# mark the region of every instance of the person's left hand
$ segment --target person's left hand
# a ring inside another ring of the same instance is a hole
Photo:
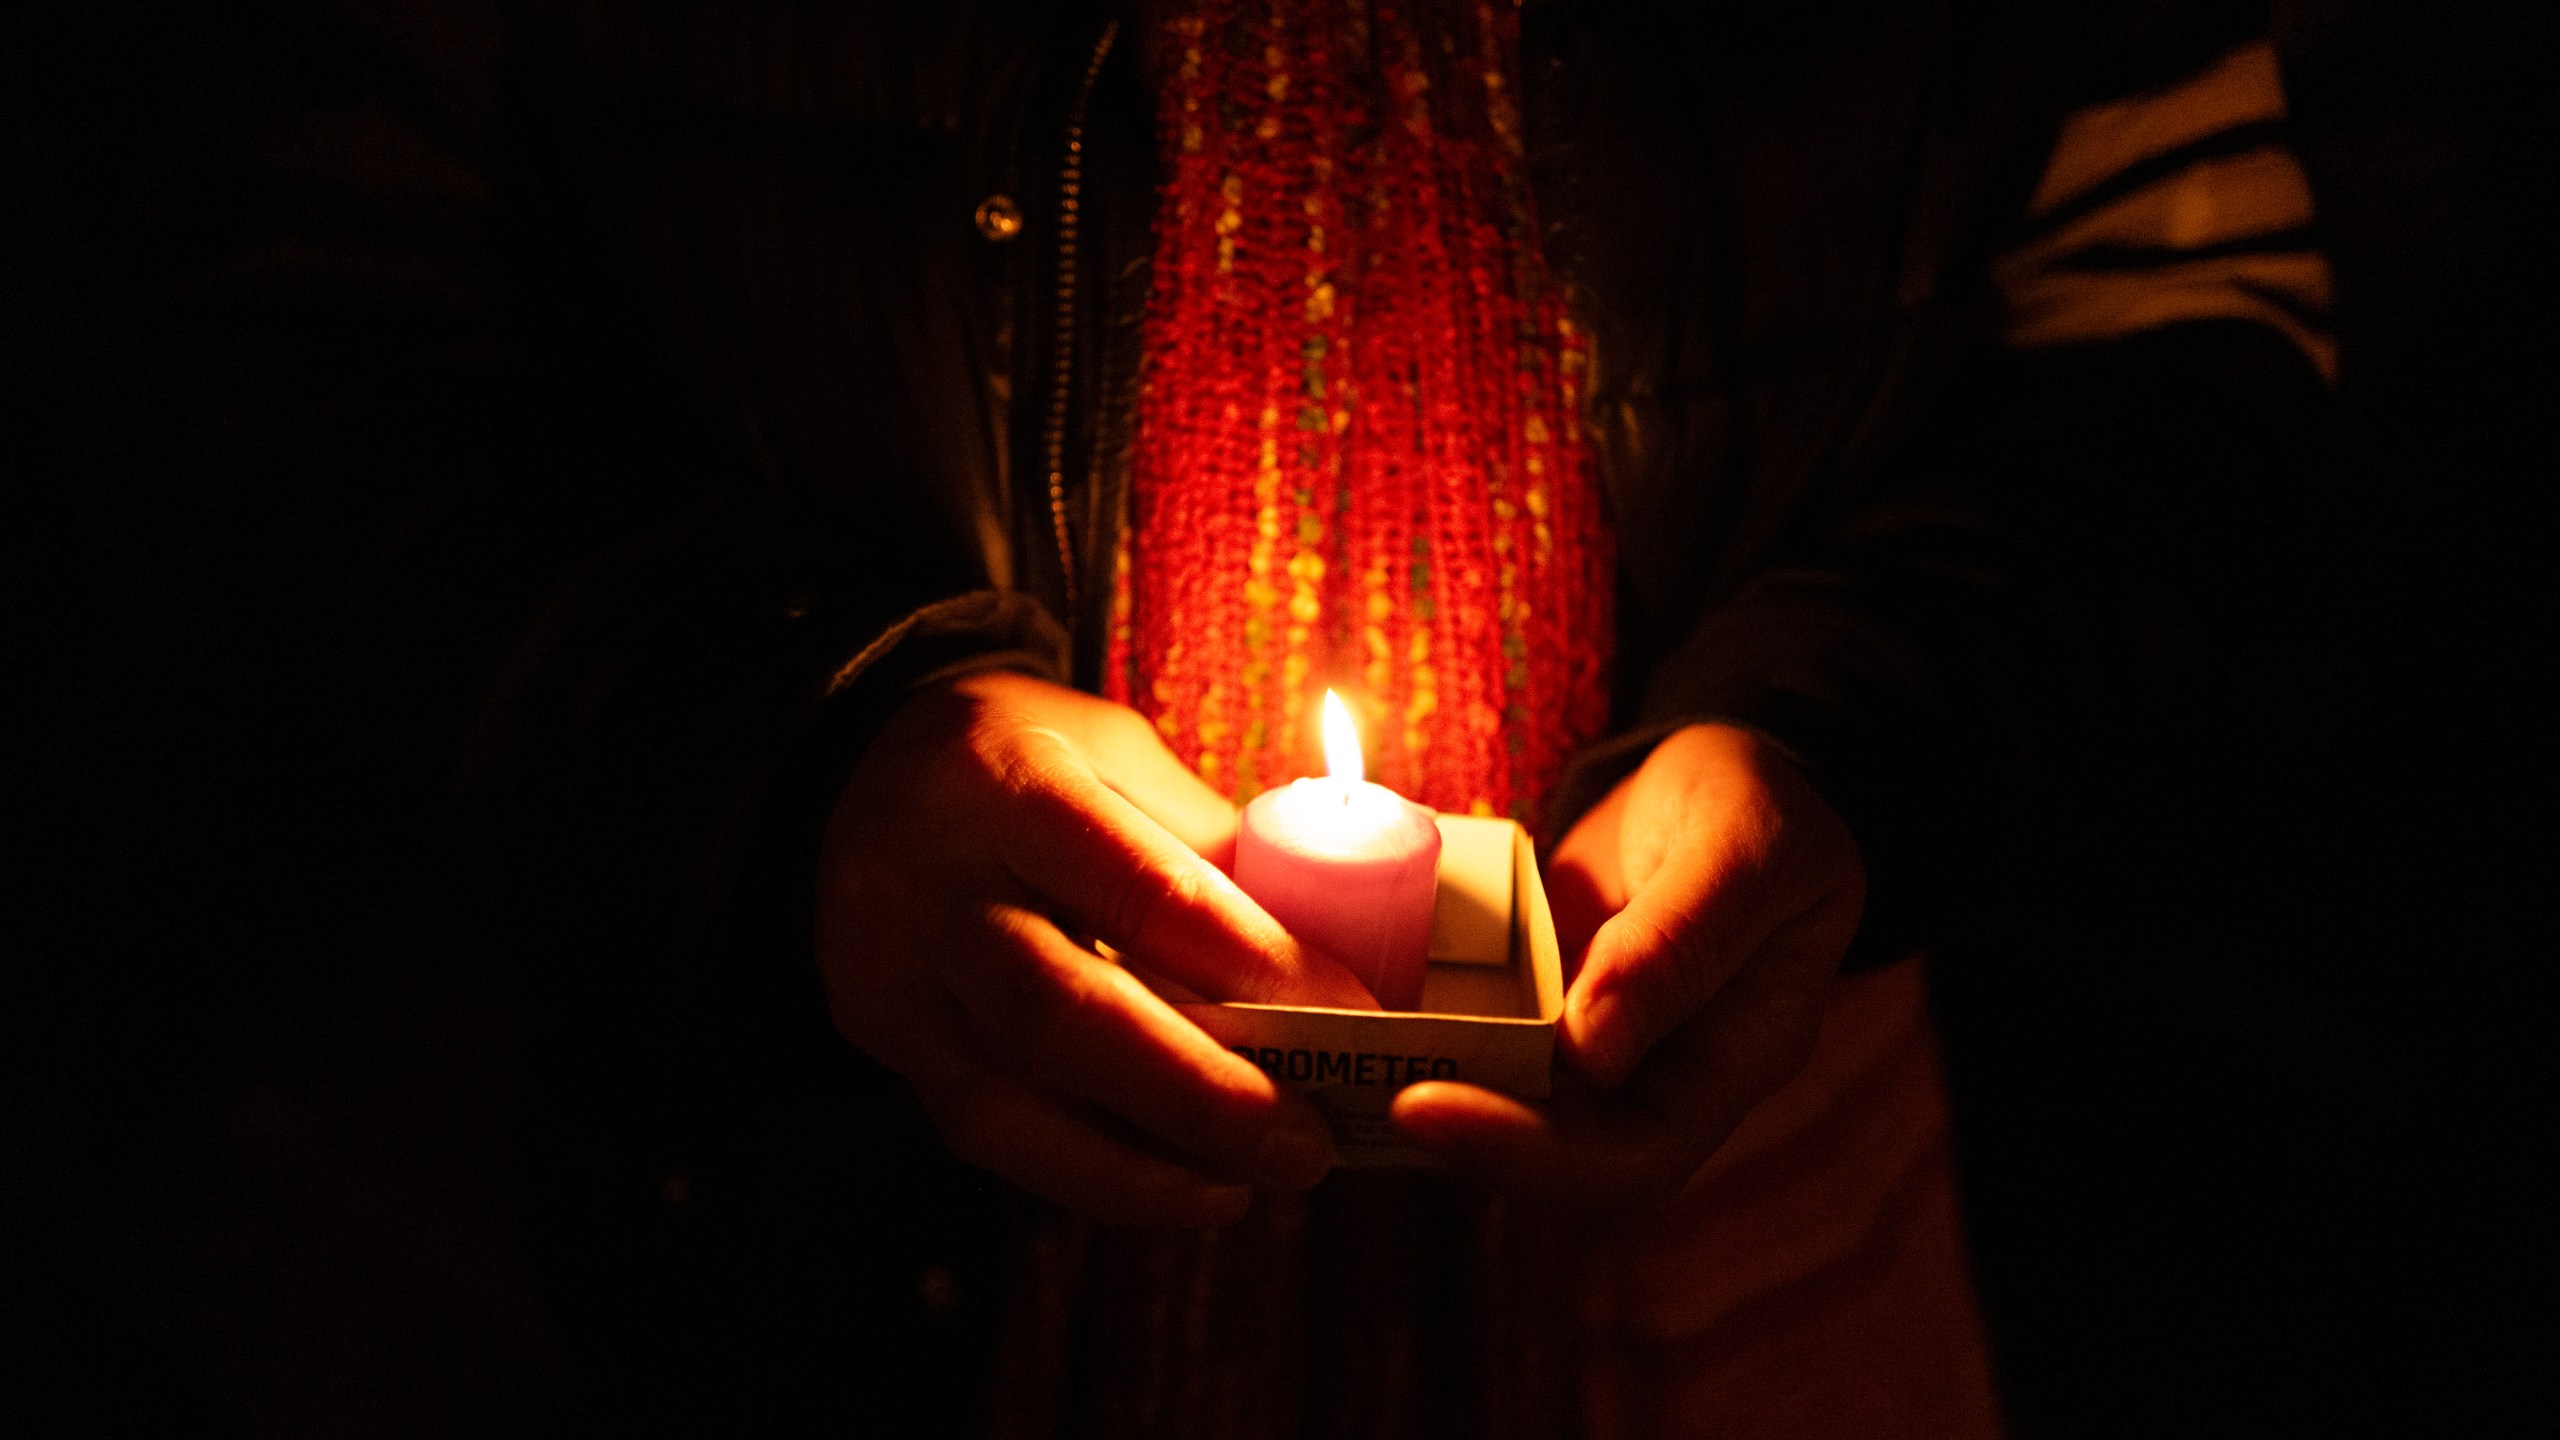
[[[1556,1096],[1542,1107],[1452,1081],[1414,1084],[1396,1098],[1392,1118],[1412,1138],[1500,1188],[1602,1209],[1637,1205],[1674,1195],[1757,1104],[1797,1075],[1809,1057],[1830,984],[1861,917],[1866,883],[1860,852],[1842,820],[1783,756],[1748,730],[1704,723],[1677,731],[1570,832],[1546,870],[1570,985],[1560,1026]]]

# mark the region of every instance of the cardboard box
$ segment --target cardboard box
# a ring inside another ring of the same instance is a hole
[[[1405,1085],[1421,1079],[1455,1079],[1530,1100],[1548,1095],[1556,1024],[1563,998],[1557,941],[1529,836],[1512,820],[1441,816],[1443,839],[1430,961],[1420,1011],[1389,1013],[1278,1005],[1208,1003],[1167,989],[1167,999],[1211,1036],[1313,1100],[1331,1121],[1342,1165],[1364,1167],[1431,1165],[1434,1157],[1403,1141],[1386,1117],[1392,1098]]]

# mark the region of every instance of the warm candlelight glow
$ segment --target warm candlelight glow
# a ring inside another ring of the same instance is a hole
[[[1337,693],[1326,691],[1320,724],[1329,774],[1302,777],[1255,797],[1241,816],[1234,873],[1237,883],[1283,925],[1345,964],[1387,1009],[1414,1009],[1419,1005],[1435,901],[1437,864],[1443,842],[1430,812],[1367,779],[1361,745],[1351,714]]]
[[[1356,784],[1365,778],[1364,762],[1358,734],[1347,708],[1334,691],[1327,689],[1322,710],[1322,729],[1324,749],[1329,777]]]

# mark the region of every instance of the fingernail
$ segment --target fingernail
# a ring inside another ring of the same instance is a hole
[[[1446,1139],[1438,1118],[1429,1106],[1407,1103],[1413,1092],[1409,1087],[1390,1107],[1389,1122],[1401,1133],[1428,1146],[1435,1146]]]
[[[1265,1138],[1257,1152],[1256,1172],[1269,1184],[1292,1190],[1306,1189],[1320,1181],[1333,1165],[1334,1157],[1330,1137],[1322,1128],[1291,1125],[1276,1129]]]
[[[1620,1006],[1616,997],[1603,996],[1582,1005],[1569,1028],[1573,1058],[1587,1078],[1606,1087],[1617,1079],[1611,1022]]]

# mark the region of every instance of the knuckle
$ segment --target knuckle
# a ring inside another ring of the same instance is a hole
[[[1160,916],[1198,903],[1202,886],[1197,875],[1184,868],[1168,868],[1142,860],[1132,866],[1106,910],[1104,916],[1113,937],[1137,945]]]
[[[1629,959],[1614,978],[1617,985],[1680,1016],[1692,1013],[1711,998],[1720,949],[1702,925],[1681,922],[1678,918],[1668,921],[1646,914],[1623,915],[1631,928]]]
[[[1017,791],[1026,787],[1036,777],[1037,767],[1019,728],[1010,724],[982,717],[966,731],[963,744],[975,770],[1002,789]]]
[[[1735,827],[1765,847],[1772,846],[1783,838],[1791,838],[1794,829],[1788,807],[1773,790],[1764,785],[1755,785],[1746,790],[1736,808]]]
[[[1046,790],[1052,788],[1057,767],[1071,749],[1058,733],[1043,726],[1010,720],[994,728],[989,742],[999,757],[999,774],[1018,787],[1027,790]]]
[[[1701,1006],[1712,996],[1723,957],[1722,949],[1700,924],[1675,924],[1657,927],[1663,939],[1665,961],[1662,978],[1672,998],[1685,1014]]]

